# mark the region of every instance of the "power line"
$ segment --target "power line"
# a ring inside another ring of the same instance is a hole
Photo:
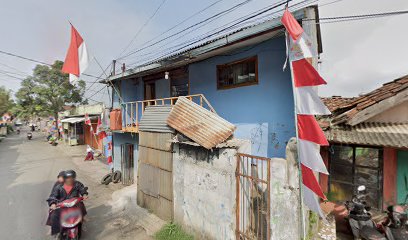
[[[170,35],[164,38],[146,46],[135,50],[127,54],[122,57],[118,58],[119,60],[130,56],[145,49],[149,48],[156,45],[161,42],[180,34],[194,27],[202,24],[210,20],[219,16],[230,12],[254,0],[246,0],[228,9],[218,13],[212,16],[190,26],[180,31]],[[146,42],[147,43],[151,41]]]
[[[141,27],[135,35],[131,40],[129,43],[123,50],[119,55],[118,58],[120,58],[123,53],[127,51],[128,48],[132,45],[134,41],[139,35],[142,31],[149,23],[154,17],[160,9],[164,4],[166,1],[167,0],[163,0],[161,3],[154,12]]]
[[[215,2],[198,11],[181,21],[171,27],[163,32],[154,37],[147,41],[142,44],[141,47],[145,46],[147,44],[169,32],[174,29],[178,27],[184,23],[198,15],[207,10],[218,3],[223,1],[225,0],[219,0]]]
[[[204,40],[212,37],[223,32],[232,28],[246,21],[256,17],[262,14],[270,11],[281,6],[285,5],[287,1],[282,1],[279,3],[275,4],[260,11],[257,11],[257,13],[248,15],[242,19],[235,23],[230,26],[224,28],[211,34],[209,34],[204,37],[187,44],[169,53],[166,53],[160,56],[149,62],[149,63],[154,62],[161,58],[165,56],[171,55],[180,51],[186,48],[187,47],[192,46]],[[307,2],[307,0],[306,0],[302,2]],[[293,0],[288,0],[291,1]]]
[[[19,55],[12,53],[0,50],[0,53],[3,54],[11,56],[25,60],[32,62],[41,64],[44,65],[51,66],[53,65],[39,60],[37,60],[30,58]],[[82,73],[82,75],[89,76],[89,77],[98,78],[98,77],[88,74]],[[100,77],[99,78],[100,80]]]
[[[262,20],[267,16],[270,16],[276,14],[280,14],[281,10],[276,11],[264,16],[254,19],[252,19],[279,6],[276,6],[277,4],[281,6],[287,1],[280,1],[280,2],[273,4],[251,13],[247,15],[232,21],[215,29],[194,38],[171,47],[164,50],[159,49],[143,55],[150,55],[159,52],[168,51],[155,59],[159,59],[162,57],[176,52],[181,49],[169,52],[169,50],[174,49],[180,46],[184,46],[181,48],[184,48],[194,44],[193,41],[197,40],[199,42],[209,37],[229,31],[231,32],[238,28],[248,26],[248,23],[253,22],[259,22],[260,18]],[[295,4],[289,7],[291,10],[295,11],[305,6],[317,1],[318,0],[305,0]],[[135,65],[141,62],[145,62],[148,60],[144,59],[145,60],[140,60],[135,63],[132,63],[127,66]],[[189,32],[174,40],[176,40],[184,36],[189,34]],[[154,62],[155,61],[150,58],[151,61],[147,63]],[[233,23],[236,24],[229,25]],[[215,31],[220,29],[220,31]]]

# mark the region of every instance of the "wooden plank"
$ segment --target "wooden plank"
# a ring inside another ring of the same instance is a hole
[[[164,170],[160,170],[159,174],[160,176],[159,192],[160,196],[161,196],[169,200],[172,200],[173,198],[173,183],[172,172],[169,172]]]

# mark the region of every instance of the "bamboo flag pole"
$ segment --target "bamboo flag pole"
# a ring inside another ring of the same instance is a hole
[[[302,192],[303,185],[302,178],[301,163],[299,157],[299,144],[298,127],[297,110],[296,112],[297,106],[297,100],[295,90],[294,76],[291,61],[291,59],[288,59],[289,67],[291,75],[292,90],[293,94],[294,107],[294,111],[296,138],[296,147],[297,151],[295,156],[298,164],[299,196],[299,211],[300,209],[299,218],[299,228],[301,235],[301,239],[305,239],[306,237],[306,230],[304,214],[303,199],[303,190]],[[289,44],[289,36],[285,30],[285,36],[287,49],[291,48],[290,47]],[[286,53],[289,54],[289,52]]]

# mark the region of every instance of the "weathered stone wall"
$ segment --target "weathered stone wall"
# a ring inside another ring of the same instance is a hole
[[[180,144],[174,144],[173,167],[174,203],[174,221],[183,226],[186,230],[194,235],[196,239],[235,239],[235,206],[236,182],[235,178],[236,160],[237,149],[217,149],[213,151],[209,151],[203,148]]]

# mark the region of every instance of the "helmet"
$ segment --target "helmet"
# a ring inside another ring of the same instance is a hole
[[[64,177],[65,173],[65,171],[61,171],[60,173],[59,171],[59,175],[58,173],[57,178],[62,177]]]
[[[76,178],[76,172],[73,170],[68,170],[66,171],[65,171],[64,176],[65,180],[67,178]]]

